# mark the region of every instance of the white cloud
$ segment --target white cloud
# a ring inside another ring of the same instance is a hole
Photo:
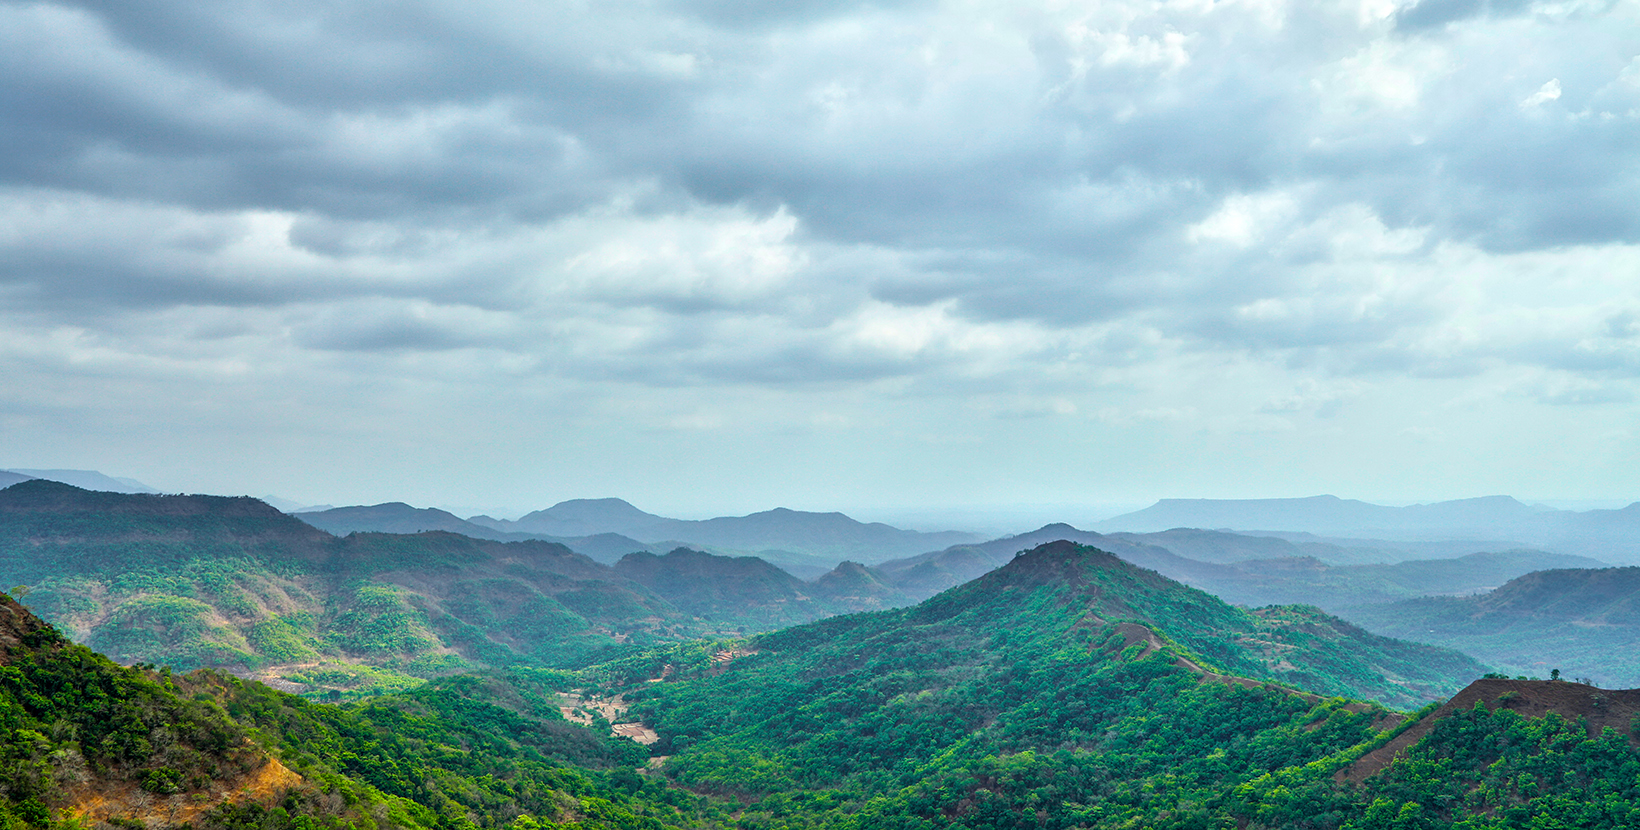
[[[1557,100],[1561,97],[1562,91],[1559,79],[1551,79],[1543,84],[1538,90],[1520,102],[1520,108],[1525,109],[1530,109],[1538,107],[1548,102]]]
[[[1451,59],[1445,46],[1426,42],[1373,39],[1355,53],[1321,68],[1312,86],[1319,95],[1323,111],[1340,116],[1368,116],[1376,114],[1404,115],[1417,109],[1423,101],[1426,87],[1447,75],[1451,70]]]
[[[1613,419],[1640,368],[1637,183],[1635,5],[1465,16],[1371,0],[1300,7],[1283,2],[769,4],[737,15],[718,5],[615,3],[540,9],[505,0],[425,5],[389,16],[370,6],[252,3],[0,4],[0,89],[8,103],[0,171],[0,372],[24,391],[0,407],[0,421],[28,447],[120,451],[122,434],[163,444],[174,431],[160,401],[176,401],[191,434],[230,434],[229,409],[262,413],[273,467],[376,441],[370,458],[391,465],[416,442],[464,458],[478,438],[521,448],[486,462],[621,488],[580,469],[681,469],[712,456],[728,491],[789,441],[794,474],[835,467],[839,486],[899,447],[960,446],[969,457],[911,451],[895,466],[935,489],[987,464],[1070,463],[1071,445],[1132,481],[1226,489],[1282,482],[1294,464],[1246,480],[1233,473],[1270,457],[1335,459],[1361,482],[1413,481],[1406,435],[1435,429],[1455,459],[1525,418],[1565,446],[1627,428]],[[1591,477],[1614,487],[1633,474],[1601,468]],[[671,445],[627,434],[690,436]],[[1544,118],[1562,100],[1572,118]]]
[[[544,289],[550,294],[567,291],[574,295],[621,304],[655,302],[681,307],[733,305],[769,296],[797,277],[805,266],[807,254],[791,240],[798,227],[797,219],[782,208],[764,218],[749,217],[734,209],[655,217],[585,217],[569,224],[575,239],[565,239],[568,243],[602,237],[555,268],[548,263],[549,274],[543,277]],[[562,273],[562,282],[551,273]]]
[[[1244,248],[1259,240],[1274,226],[1284,222],[1295,214],[1297,206],[1292,194],[1282,191],[1259,194],[1240,194],[1228,197],[1214,213],[1202,221],[1186,229],[1187,238],[1192,242],[1211,241],[1224,242]]]

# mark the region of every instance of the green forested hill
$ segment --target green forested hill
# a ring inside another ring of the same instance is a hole
[[[494,828],[588,830],[656,830],[701,826],[718,810],[713,804],[634,774],[646,755],[638,745],[566,723],[539,677],[523,671],[487,679],[457,678],[348,708],[319,705],[208,670],[185,675],[119,666],[82,646],[72,644],[0,593],[0,829],[186,827],[231,830],[337,830]]]
[[[1254,616],[1088,548],[1060,543],[1032,550],[991,575],[910,609],[832,619],[755,638],[730,662],[669,653],[647,667],[632,661],[602,668],[660,735],[666,774],[681,787],[742,802],[741,825],[762,828],[1271,828],[1620,827],[1634,815],[1638,766],[1624,734],[1583,735],[1578,724],[1559,717],[1523,718],[1505,699],[1417,724],[1432,737],[1397,748],[1357,784],[1346,776],[1359,759],[1393,738],[1406,717],[1377,706],[1258,680],[1302,676],[1313,691],[1376,673],[1387,689],[1402,681],[1386,669],[1427,671],[1445,654],[1450,689],[1474,677],[1480,667],[1456,654],[1372,637],[1305,610]],[[1580,824],[1552,823],[1585,786],[1605,799]]]
[[[311,691],[376,692],[415,685],[419,679],[492,665],[573,666],[642,646],[709,634],[757,632],[834,613],[836,607],[820,599],[749,604],[739,596],[769,574],[746,573],[741,561],[684,551],[667,559],[691,561],[694,581],[650,578],[658,590],[557,544],[543,541],[499,542],[440,532],[409,534],[361,533],[336,538],[253,499],[101,493],[37,479],[0,490],[0,581],[25,587],[29,606],[77,639],[124,662],[167,664],[180,669],[222,667]],[[697,583],[715,587],[715,600],[694,590]],[[766,564],[764,570],[795,582]]]
[[[1128,563],[1109,553],[1063,541],[1041,545],[988,575],[948,591],[904,613],[909,622],[949,618],[979,621],[1019,619],[1013,631],[1030,630],[1038,636],[1063,636],[1106,622],[1132,619],[1161,629],[1205,664],[1238,675],[1276,680],[1326,694],[1342,694],[1411,706],[1449,694],[1486,668],[1458,652],[1375,636],[1308,606],[1281,606],[1250,610],[1231,606],[1214,597]]]
[[[812,595],[808,585],[770,563],[755,557],[721,557],[680,547],[662,556],[647,552],[631,552],[615,563],[614,572],[663,596],[688,613],[757,630],[807,622],[836,612],[836,607]]]
[[[1426,597],[1378,606],[1352,609],[1351,618],[1390,636],[1416,637],[1475,654],[1509,672],[1544,677],[1557,668],[1570,677],[1591,677],[1606,685],[1640,686],[1640,567],[1617,568],[1544,570],[1520,576],[1489,592],[1465,597]]]
[[[1205,627],[1229,621],[1194,594],[1084,548],[1052,546],[1023,556],[981,584],[912,609],[832,619],[735,644],[674,644],[573,673],[521,668],[435,681],[412,691],[334,707],[205,670],[184,676],[118,666],[66,640],[0,595],[0,828],[194,828],[198,830],[478,830],[610,830],[833,828],[932,830],[936,828],[1277,828],[1297,830],[1406,830],[1633,827],[1640,816],[1640,764],[1628,733],[1640,698],[1567,683],[1484,680],[1415,721],[1378,706],[1216,672],[1184,642],[1210,643]],[[604,694],[624,691],[663,737],[651,750],[562,720],[560,691],[602,684]],[[1276,668],[1259,650],[1231,644],[1221,653]],[[1177,622],[1177,634],[1155,626],[1163,615]]]

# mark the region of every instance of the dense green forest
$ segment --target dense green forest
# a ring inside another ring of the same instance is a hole
[[[1475,680],[1488,668],[1457,652],[1379,637],[1307,606],[1240,609],[1092,548],[1056,541],[1017,556],[996,571],[909,608],[845,615],[758,635],[704,616],[737,597],[736,586],[710,584],[718,564],[697,552],[633,559],[631,579],[551,544],[486,542],[444,533],[330,536],[293,523],[255,500],[97,495],[43,482],[0,503],[0,559],[37,610],[69,625],[95,618],[79,646],[10,599],[0,599],[0,830],[53,827],[343,828],[645,828],[1294,828],[1298,830],[1635,826],[1640,774],[1634,747],[1640,697],[1566,682]],[[790,586],[752,559],[727,569],[777,603]],[[273,665],[317,701],[243,679]],[[624,727],[656,739],[651,746],[616,737],[607,718],[625,706]],[[860,568],[845,589],[865,598],[882,589]],[[694,608],[671,602],[650,585],[698,595]]]
[[[1380,705],[1312,693],[1268,678],[1311,645],[1289,640],[1279,662],[1266,653],[1283,626],[1214,639],[1212,629],[1235,621],[1203,594],[1164,583],[1091,548],[1044,546],[982,581],[911,609],[837,618],[750,639],[666,644],[571,672],[521,667],[439,679],[412,690],[336,706],[313,702],[207,669],[183,675],[146,666],[123,668],[61,636],[7,598],[0,600],[0,827],[296,828],[767,828],[1418,828],[1627,827],[1638,819],[1640,768],[1628,728],[1640,701],[1568,683],[1481,681],[1440,711],[1431,705],[1412,718]],[[585,727],[564,721],[559,709],[571,689],[626,697],[661,737],[652,748],[613,737],[601,719]],[[1322,650],[1302,676],[1345,665]],[[1167,612],[1179,623],[1172,631],[1140,620]],[[1596,717],[1556,714],[1571,699]],[[1235,676],[1234,666],[1253,667],[1264,679]]]
[[[406,689],[454,672],[515,666],[580,667],[649,646],[709,635],[757,633],[881,602],[851,586],[837,585],[835,602],[767,563],[680,550],[664,556],[634,555],[611,568],[549,541],[497,542],[442,532],[409,534],[361,533],[335,538],[255,499],[92,492],[41,479],[0,489],[0,571],[9,586],[22,586],[31,608],[76,639],[123,662],[163,663],[181,669],[224,667],[318,697],[334,692],[353,698]]]
[[[1593,677],[1604,685],[1640,687],[1640,567],[1559,569],[1540,571],[1517,577],[1492,591],[1465,597],[1423,597],[1381,606],[1353,609],[1352,616],[1389,636],[1413,636],[1470,653],[1511,672],[1543,676],[1556,667],[1572,675]]]
[[[328,828],[638,828],[690,827],[722,812],[710,801],[636,774],[649,754],[636,744],[563,721],[553,691],[566,677],[522,670],[486,677],[457,677],[345,707],[317,704],[217,672],[202,670],[185,675],[144,666],[126,668],[66,639],[0,594],[0,828],[95,825],[115,827],[176,826],[270,830]]]

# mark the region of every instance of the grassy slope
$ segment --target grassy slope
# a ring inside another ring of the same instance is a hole
[[[448,534],[355,534],[338,540],[253,499],[96,493],[41,480],[0,490],[0,580],[26,586],[29,605],[74,637],[125,662],[165,663],[184,670],[211,665],[287,679],[313,688],[363,693],[410,687],[422,678],[485,665],[571,665],[635,647],[716,631],[643,587],[561,546],[543,542],[497,543]]]

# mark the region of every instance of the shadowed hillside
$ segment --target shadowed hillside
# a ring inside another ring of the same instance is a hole
[[[1414,599],[1383,606],[1355,609],[1349,615],[1370,629],[1393,636],[1415,637],[1467,651],[1512,673],[1544,677],[1557,667],[1570,676],[1591,676],[1605,685],[1640,686],[1640,567],[1598,569],[1563,569],[1534,572],[1514,579],[1492,591],[1475,596]]]

